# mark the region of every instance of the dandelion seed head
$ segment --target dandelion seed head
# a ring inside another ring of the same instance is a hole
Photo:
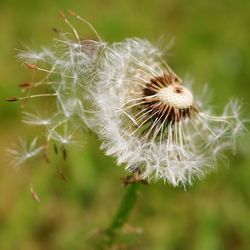
[[[160,179],[174,186],[192,184],[195,177],[201,178],[216,165],[216,162],[229,147],[235,150],[236,138],[244,129],[244,122],[241,118],[240,106],[237,102],[231,101],[226,105],[221,115],[214,115],[212,110],[206,102],[207,89],[204,96],[199,95],[184,81],[175,73],[165,61],[163,50],[154,45],[145,39],[132,38],[110,44],[103,41],[90,24],[77,15],[77,19],[86,22],[96,35],[97,40],[81,40],[76,30],[62,13],[62,18],[72,31],[72,34],[61,31],[50,48],[42,48],[41,52],[34,52],[30,49],[26,52],[21,51],[19,55],[33,71],[38,70],[46,75],[31,86],[38,87],[46,83],[51,87],[52,95],[56,100],[57,109],[54,117],[43,117],[38,114],[25,114],[24,122],[33,125],[44,125],[46,129],[45,137],[47,142],[53,141],[62,145],[82,144],[75,138],[75,133],[81,128],[86,127],[96,133],[102,141],[101,149],[116,158],[118,165],[124,164],[126,169],[131,172],[139,172],[141,177],[150,180],[156,180]],[[23,158],[16,152],[18,163],[38,153],[42,148],[32,149],[24,150]]]
[[[95,116],[93,123],[93,129],[103,140],[102,148],[109,155],[116,156],[118,164],[125,163],[127,171],[135,171],[139,169],[142,177],[151,180],[163,179],[175,186],[181,185],[192,184],[195,176],[201,178],[211,169],[215,166],[217,160],[225,150],[235,145],[235,139],[243,128],[240,119],[240,115],[237,105],[230,103],[226,105],[221,117],[205,112],[212,109],[205,105],[203,98],[195,94],[191,87],[187,88],[184,83],[163,59],[161,50],[145,40],[135,39],[128,39],[123,42],[112,44],[100,60],[100,65],[97,69],[96,80],[91,87],[89,92],[94,104]]]

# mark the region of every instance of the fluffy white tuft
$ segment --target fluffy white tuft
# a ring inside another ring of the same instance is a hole
[[[95,106],[95,119],[93,119],[93,129],[103,140],[102,147],[108,155],[116,156],[118,164],[125,163],[126,169],[130,171],[140,171],[141,177],[151,179],[162,179],[170,183],[175,186],[188,183],[191,184],[194,176],[202,177],[209,169],[213,168],[219,155],[228,148],[235,146],[235,140],[239,133],[243,129],[242,123],[239,118],[240,115],[238,103],[231,101],[225,108],[222,116],[214,116],[208,113],[203,113],[202,110],[208,110],[208,107],[202,107],[203,100],[199,100],[199,96],[194,96],[194,101],[197,105],[198,110],[192,117],[168,124],[165,133],[159,140],[155,140],[154,136],[148,139],[137,133],[140,121],[134,108],[143,104],[143,99],[138,95],[146,86],[152,78],[159,76],[170,70],[163,61],[161,51],[146,40],[134,39],[128,39],[123,42],[113,44],[106,52],[100,62],[100,66],[98,67],[96,80],[90,89],[90,94]],[[184,104],[192,101],[190,92],[187,90],[184,96]],[[142,108],[140,112],[140,117],[146,117],[147,110]],[[157,137],[163,129],[159,127]],[[156,124],[156,120],[152,125]]]
[[[77,130],[86,127],[90,129],[102,139],[102,149],[109,155],[116,157],[118,165],[123,164],[128,171],[139,172],[141,177],[151,180],[163,179],[175,186],[188,184],[192,183],[194,176],[203,177],[207,171],[214,167],[218,158],[228,148],[235,150],[236,139],[239,133],[244,129],[243,122],[240,118],[240,107],[236,101],[229,101],[220,117],[212,114],[203,97],[194,93],[174,72],[163,59],[164,54],[162,50],[152,45],[149,41],[136,38],[128,39],[121,42],[110,44],[103,42],[97,33],[98,41],[92,40],[80,40],[76,31],[66,18],[65,21],[72,29],[77,39],[71,39],[69,33],[61,33],[50,48],[43,48],[38,53],[29,49],[27,52],[21,51],[18,56],[32,69],[45,73],[43,78],[28,85],[28,94],[25,100],[33,97],[50,96],[56,99],[57,110],[52,114],[44,116],[39,113],[32,114],[25,112],[23,121],[30,125],[41,125],[45,127],[46,143],[53,141],[62,145],[79,144],[79,140],[74,139]],[[11,153],[15,155],[15,166],[42,151],[42,147],[35,148],[36,138],[29,148],[23,141],[19,150],[12,150]],[[30,95],[30,89],[46,85],[50,90],[50,94]]]

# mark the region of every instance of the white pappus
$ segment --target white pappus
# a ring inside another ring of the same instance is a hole
[[[26,62],[29,67],[46,73],[44,79],[32,84],[29,89],[45,84],[51,86],[52,91],[51,96],[56,97],[57,109],[51,117],[41,118],[37,115],[26,114],[25,123],[46,126],[47,132],[45,133],[47,142],[53,140],[65,145],[65,136],[58,135],[58,128],[63,127],[64,131],[68,131],[67,125],[71,127],[72,132],[66,143],[75,142],[73,138],[76,128],[87,127],[97,134],[102,141],[102,149],[109,155],[116,157],[119,165],[123,163],[128,171],[139,173],[142,179],[154,180],[161,179],[175,186],[191,184],[194,176],[202,177],[206,172],[214,167],[218,158],[226,149],[235,147],[237,135],[244,129],[243,122],[240,118],[240,106],[237,101],[230,101],[225,107],[221,116],[215,116],[204,104],[203,97],[196,95],[170,67],[164,60],[164,52],[146,40],[134,38],[111,44],[102,41],[96,32],[97,40],[82,40],[67,18],[62,14],[63,18],[72,30],[76,40],[69,39],[69,35],[65,33],[60,33],[60,37],[55,40],[55,46],[50,49],[46,48],[37,53],[30,51],[18,54]],[[82,21],[87,22],[74,13],[70,13]]]
[[[235,139],[244,127],[240,117],[240,107],[237,101],[230,101],[226,106],[221,116],[211,115],[207,107],[203,107],[203,99],[193,94],[192,90],[187,88],[182,81],[163,59],[162,51],[146,40],[132,38],[121,42],[112,44],[100,60],[100,66],[96,69],[97,73],[95,81],[90,88],[90,93],[95,108],[94,131],[98,133],[103,142],[102,147],[108,155],[116,156],[118,164],[125,163],[127,171],[140,171],[141,178],[156,179],[162,179],[176,186],[180,184],[191,184],[194,176],[202,177],[207,171],[215,166],[217,159],[226,148],[235,148]]]

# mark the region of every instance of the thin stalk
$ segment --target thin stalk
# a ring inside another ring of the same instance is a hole
[[[128,185],[127,185],[123,196],[119,207],[116,214],[115,215],[110,226],[109,227],[106,231],[107,241],[108,246],[112,246],[116,239],[119,230],[120,230],[127,220],[135,204],[136,200],[138,196],[138,190],[141,185],[141,183],[136,182]]]

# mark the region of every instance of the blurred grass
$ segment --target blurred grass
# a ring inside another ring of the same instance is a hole
[[[20,94],[16,84],[30,80],[30,72],[24,69],[16,59],[14,48],[19,48],[22,42],[36,47],[49,44],[53,36],[51,28],[65,26],[56,13],[60,10],[72,9],[91,22],[103,38],[112,42],[136,35],[156,42],[162,34],[166,43],[176,36],[176,43],[169,56],[170,65],[182,76],[189,72],[198,88],[207,82],[213,91],[214,105],[219,109],[232,96],[243,99],[246,116],[249,116],[250,45],[250,19],[249,14],[250,2],[246,0],[236,1],[231,0],[213,1],[136,0],[120,1],[93,1],[39,0],[35,1],[1,0],[0,5],[0,28],[1,32],[0,47],[0,96],[2,100],[6,97]],[[18,105],[14,103],[8,104],[3,102],[0,106],[0,136],[1,140],[0,149],[1,154],[0,163],[0,250],[19,249],[31,250],[42,249],[92,249],[102,236],[100,230],[107,226],[118,205],[123,190],[120,186],[119,178],[125,174],[122,169],[115,166],[114,159],[105,156],[98,149],[99,143],[94,136],[90,135],[84,149],[72,149],[69,153],[69,158],[65,163],[54,160],[50,165],[38,160],[29,163],[16,174],[10,167],[4,152],[7,146],[16,141],[19,135],[28,137],[32,132],[21,123]],[[145,250],[186,249],[205,250],[218,249],[250,249],[250,191],[249,134],[240,139],[238,154],[233,157],[229,151],[230,168],[221,166],[202,181],[197,180],[193,187],[185,190],[158,183],[144,187],[135,210],[128,223],[134,227],[127,226],[119,241],[118,249],[141,249]],[[39,204],[32,200],[29,190],[30,181],[42,200]],[[76,27],[83,36],[92,34],[82,23],[75,23]],[[62,167],[69,181],[63,182],[58,173]]]

